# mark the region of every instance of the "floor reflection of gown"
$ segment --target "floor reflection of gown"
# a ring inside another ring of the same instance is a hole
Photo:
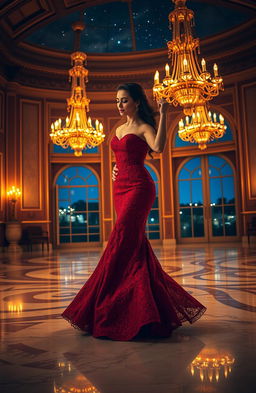
[[[155,186],[153,180],[144,166],[144,161],[148,148],[147,143],[135,134],[128,134],[119,140],[115,135],[111,142],[111,147],[115,154],[118,170],[118,174],[114,186],[114,202],[117,215],[116,223],[110,235],[108,243],[95,270],[88,280],[62,315],[66,319],[74,326],[91,334],[95,337],[108,337],[115,340],[130,340],[140,332],[149,335],[166,337],[170,335],[171,331],[186,321],[193,323],[204,313],[205,307],[189,294],[164,271],[156,257],[145,234],[145,227],[147,218],[155,198]]]

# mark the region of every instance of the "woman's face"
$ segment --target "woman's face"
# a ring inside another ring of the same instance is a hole
[[[137,107],[138,104],[134,101],[126,90],[119,90],[117,93],[116,101],[117,105],[117,107],[121,116],[125,115],[129,116],[133,116],[136,113]]]

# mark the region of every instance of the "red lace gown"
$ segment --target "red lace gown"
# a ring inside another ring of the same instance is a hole
[[[108,243],[95,270],[62,315],[66,319],[74,326],[96,337],[106,337],[116,340],[129,340],[145,331],[147,335],[163,337],[168,337],[174,329],[186,321],[193,323],[204,313],[205,307],[188,293],[164,271],[155,255],[145,234],[145,227],[147,218],[155,198],[155,185],[150,175],[144,166],[144,162],[148,149],[147,143],[135,134],[127,134],[120,140],[115,136],[111,141],[111,147],[115,154],[118,171],[117,178],[113,185],[114,193],[114,201],[117,217],[115,225],[110,235]]]

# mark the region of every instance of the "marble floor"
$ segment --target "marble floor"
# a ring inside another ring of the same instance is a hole
[[[1,309],[0,388],[1,393],[146,393],[193,393],[197,392],[220,393],[255,393],[256,377],[256,248],[243,248],[239,245],[206,245],[202,246],[153,247],[155,252],[166,272],[207,307],[207,313],[193,325],[185,324],[174,332],[169,339],[148,339],[125,342],[98,339],[85,335],[74,329],[60,317],[62,311],[93,271],[101,255],[102,249],[60,251],[15,255],[4,253],[0,256]]]

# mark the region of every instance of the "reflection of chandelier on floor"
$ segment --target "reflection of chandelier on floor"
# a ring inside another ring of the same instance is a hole
[[[92,148],[102,143],[105,136],[103,133],[103,125],[97,119],[95,123],[95,129],[92,125],[90,116],[87,120],[87,113],[89,110],[89,104],[90,100],[87,98],[85,84],[87,81],[88,71],[84,66],[87,57],[85,53],[78,51],[71,54],[71,58],[73,67],[69,71],[69,75],[72,82],[71,93],[71,97],[67,99],[69,116],[66,119],[66,124],[62,127],[61,119],[55,121],[51,126],[51,131],[50,135],[52,142],[65,148],[69,146],[73,149],[76,156],[81,156],[83,148]],[[80,38],[80,34],[84,29],[84,24],[81,22],[77,22],[72,25],[75,32],[79,37],[76,41],[77,44]]]
[[[196,357],[190,365],[190,372],[192,376],[196,376],[196,370],[198,370],[198,375],[201,381],[218,382],[223,375],[226,379],[232,371],[232,366],[234,365],[235,359],[230,355],[225,355],[223,356],[217,356],[213,357],[209,356],[210,357],[200,356]]]
[[[222,78],[218,74],[218,68],[216,63],[213,67],[213,78],[206,68],[206,61],[202,58],[200,67],[198,59],[199,47],[199,39],[192,36],[192,25],[194,16],[194,12],[185,6],[186,0],[172,0],[175,4],[175,9],[169,15],[170,27],[173,31],[173,40],[167,43],[169,56],[171,59],[171,73],[169,64],[166,64],[165,69],[166,75],[162,82],[159,81],[159,71],[155,72],[153,94],[156,99],[164,98],[168,102],[174,106],[181,105],[185,115],[192,116],[190,121],[183,122],[184,127],[180,127],[179,137],[184,140],[199,143],[199,147],[202,149],[206,148],[206,142],[223,136],[225,129],[223,116],[223,122],[212,121],[208,115],[207,102],[219,94],[219,90],[223,90]]]

